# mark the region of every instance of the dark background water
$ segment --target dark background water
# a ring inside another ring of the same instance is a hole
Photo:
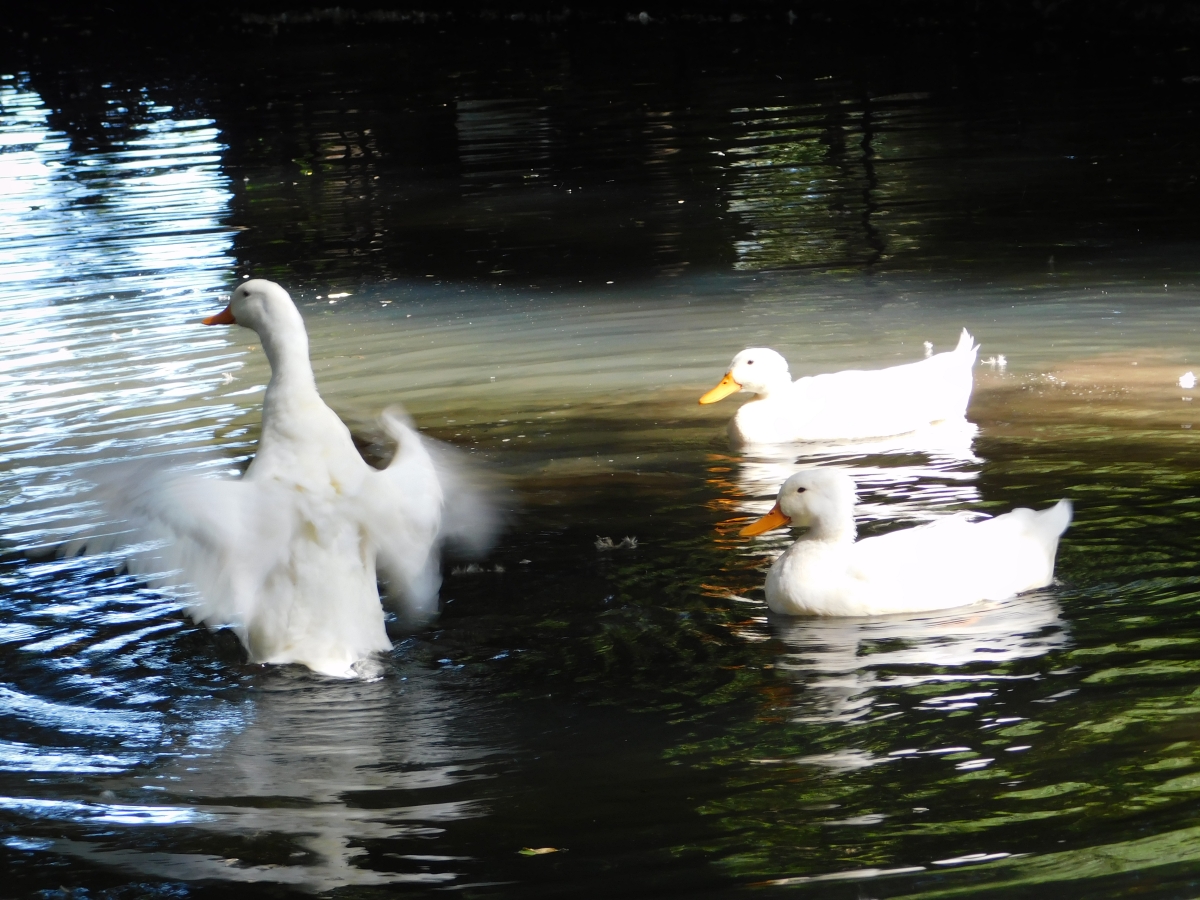
[[[171,9],[61,4],[8,10],[1,26],[6,175],[37,190],[0,198],[0,348],[10,391],[2,445],[6,536],[52,543],[54,523],[26,511],[46,472],[71,473],[95,450],[214,447],[234,461],[252,446],[262,365],[241,342],[181,330],[242,273],[276,278],[293,290],[308,318],[323,391],[339,411],[401,392],[425,428],[501,470],[519,509],[491,558],[448,578],[438,625],[398,639],[385,679],[353,685],[246,665],[233,638],[192,627],[170,601],[121,573],[119,558],[64,560],[7,551],[0,569],[0,829],[11,894],[54,897],[373,896],[454,889],[473,896],[704,896],[761,891],[809,896],[1194,896],[1200,869],[1197,668],[1196,450],[1175,378],[1195,357],[1200,12],[1194,3],[613,4],[302,8],[250,3]],[[1008,351],[1014,374],[981,373],[973,451],[869,449],[831,454],[860,475],[867,532],[960,507],[998,509],[1071,495],[1080,513],[1059,558],[1060,586],[1006,604],[914,620],[771,622],[761,602],[761,563],[784,539],[750,548],[733,534],[795,461],[733,455],[719,438],[726,409],[697,413],[693,400],[745,340],[805,349],[794,370],[912,358],[922,337],[944,342],[965,322],[985,331],[985,352]],[[493,396],[477,357],[526,379]],[[637,550],[598,553],[595,535],[638,535]]]
[[[220,3],[163,14],[152,7],[72,5],[16,11],[4,27],[6,53],[52,107],[51,121],[80,151],[102,152],[144,119],[146,98],[219,121],[237,221],[236,260],[244,271],[320,280],[344,267],[361,280],[423,275],[522,284],[594,283],[695,270],[808,266],[1032,270],[1156,253],[1158,244],[1194,241],[1200,49],[1195,48],[1200,6],[1139,3],[668,4],[636,10],[599,2],[560,9],[450,3],[426,11],[368,5],[327,8]]]

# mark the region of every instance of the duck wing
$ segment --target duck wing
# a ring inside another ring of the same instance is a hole
[[[443,494],[443,509],[439,536],[444,545],[456,555],[472,558],[482,557],[492,548],[502,527],[504,517],[498,508],[492,487],[485,473],[473,464],[462,451],[438,441],[421,438],[433,463]]]
[[[857,579],[870,582],[923,582],[928,584],[943,580],[950,570],[959,565],[964,548],[973,549],[977,543],[970,514],[958,513],[922,525],[898,530],[857,541],[853,546],[850,560],[850,574]]]
[[[806,439],[856,439],[909,432],[935,422],[961,419],[965,414],[973,388],[973,369],[978,349],[969,333],[964,329],[955,350],[915,362],[880,369],[843,371],[803,377],[794,382],[789,400],[791,408],[802,411],[800,430]]]
[[[268,572],[286,560],[292,528],[289,499],[284,490],[271,483],[183,474],[159,457],[97,466],[88,474],[93,487],[84,495],[84,507],[100,514],[78,528],[79,535],[58,548],[62,554],[117,552],[124,556],[128,570],[185,601],[193,619],[210,626],[242,626],[253,609],[257,592]]]
[[[480,476],[452,448],[419,434],[401,407],[393,406],[383,412],[379,423],[398,448],[387,468],[370,473],[368,487],[368,526],[377,547],[377,564],[388,594],[402,616],[417,624],[435,615],[437,595],[440,584],[440,553],[445,544],[468,556],[483,555],[491,546],[500,527],[500,518]]]
[[[926,597],[927,603],[973,602],[983,599],[1002,599],[1024,591],[1046,586],[1052,581],[1057,544],[1073,517],[1070,501],[1064,500],[1042,512],[1023,508],[983,521],[972,521],[963,513],[928,524],[858,541],[854,546],[849,574],[863,582],[874,584],[888,591]]]
[[[441,524],[444,496],[436,468],[422,438],[400,410],[392,407],[381,416],[381,425],[389,437],[396,442],[396,451],[387,469],[370,471],[363,492],[363,514],[376,549],[378,571],[389,598],[402,616],[418,624],[436,613],[437,593],[441,582],[438,537]]]

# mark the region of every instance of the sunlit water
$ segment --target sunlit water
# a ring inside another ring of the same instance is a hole
[[[7,548],[0,571],[0,836],[9,882],[22,892],[80,887],[155,896],[321,892],[361,885],[360,897],[449,888],[496,896],[699,894],[783,886],[807,896],[974,896],[1062,884],[1066,894],[1180,896],[1200,871],[1200,834],[1192,812],[1200,782],[1200,704],[1195,395],[1176,381],[1200,363],[1192,317],[1198,295],[1185,249],[1072,268],[1043,258],[1019,275],[913,274],[902,261],[932,243],[927,166],[887,145],[907,128],[910,142],[964,134],[921,93],[840,106],[826,83],[787,103],[745,103],[760,87],[735,85],[721,117],[673,116],[672,103],[636,116],[648,194],[609,188],[581,225],[563,174],[562,110],[545,101],[463,97],[424,109],[457,135],[453,202],[430,203],[424,226],[461,226],[445,243],[396,229],[388,204],[423,177],[378,164],[371,110],[317,109],[317,149],[278,168],[231,144],[216,118],[182,114],[151,91],[106,87],[114,133],[99,150],[65,134],[30,78],[14,72],[0,81],[0,376],[4,391],[0,522]],[[248,666],[234,638],[193,627],[174,603],[121,572],[119,557],[58,558],[51,552],[77,516],[77,483],[99,462],[150,453],[232,470],[252,452],[267,367],[252,332],[199,326],[243,269],[288,280],[307,321],[322,395],[367,440],[382,406],[401,401],[428,434],[462,448],[490,473],[510,524],[487,560],[450,562],[437,626],[397,640],[381,680],[334,682],[298,670]],[[1012,600],[916,617],[851,620],[773,619],[762,601],[763,570],[789,536],[737,537],[799,461],[847,465],[858,477],[864,535],[963,509],[988,513],[1072,497],[1078,515],[1060,550],[1057,585]],[[953,430],[865,444],[732,452],[722,432],[739,399],[695,405],[742,346],[772,345],[791,360],[793,375],[911,361],[952,346],[965,325],[982,344],[970,433]],[[635,278],[615,254],[569,262],[624,218],[643,269]],[[629,162],[600,126],[573,154],[591,166]],[[896,188],[923,200],[897,227],[871,223]],[[719,185],[690,183],[666,163],[680,155],[710,161]],[[736,226],[687,224],[698,191]],[[830,132],[881,135],[872,156],[855,158]],[[594,98],[597,123],[630,122]],[[301,193],[324,160],[343,168]]]

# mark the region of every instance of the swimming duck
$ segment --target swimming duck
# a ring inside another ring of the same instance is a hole
[[[257,332],[272,371],[263,402],[261,437],[253,460],[240,480],[206,478],[134,468],[134,476],[108,483],[109,507],[133,524],[136,538],[156,540],[159,547],[138,565],[160,573],[159,582],[187,584],[188,612],[196,621],[212,627],[232,627],[255,663],[298,663],[327,676],[352,677],[370,669],[361,665],[375,653],[391,650],[377,583],[377,567],[384,578],[389,599],[410,622],[421,622],[436,613],[440,574],[440,543],[446,535],[446,494],[458,485],[433,448],[396,409],[385,412],[380,424],[398,448],[388,467],[378,471],[363,461],[346,426],[319,396],[309,357],[307,334],[302,317],[285,289],[267,280],[249,280],[237,285],[227,309],[204,320],[205,325],[239,325]],[[472,508],[486,518],[479,503]]]
[[[963,418],[973,387],[972,369],[979,349],[965,328],[955,349],[912,363],[875,370],[851,370],[805,377],[792,381],[786,359],[776,351],[766,348],[749,348],[737,354],[722,381],[698,400],[702,404],[711,404],[741,390],[756,395],[739,409],[729,424],[730,438],[736,445],[798,441],[852,440],[903,434],[933,423]]]
[[[988,520],[972,522],[964,515],[951,516],[929,524],[855,541],[854,507],[856,495],[854,479],[840,469],[814,468],[793,473],[780,489],[776,503],[766,515],[741,530],[743,536],[757,535],[788,524],[809,528],[770,568],[766,583],[766,601],[773,612],[792,615],[862,616],[919,612],[1005,598],[1052,583],[1057,542],[1072,520],[1072,504],[1065,498],[1047,510],[1017,509]]]

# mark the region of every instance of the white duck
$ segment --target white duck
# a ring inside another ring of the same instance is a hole
[[[273,371],[263,401],[262,434],[254,460],[240,480],[202,478],[135,469],[119,486],[109,485],[110,506],[136,527],[135,537],[157,539],[161,547],[135,561],[140,568],[178,573],[158,580],[189,584],[189,615],[210,627],[232,626],[255,663],[299,663],[328,676],[352,677],[363,669],[355,666],[375,653],[391,649],[377,583],[377,565],[385,577],[389,596],[409,620],[424,620],[436,613],[446,470],[437,466],[421,436],[393,412],[384,412],[381,425],[399,447],[387,469],[377,470],[363,462],[344,423],[319,397],[308,353],[308,341],[303,319],[285,289],[268,280],[250,280],[238,285],[226,310],[203,321],[208,325],[238,324],[256,331]]]
[[[756,535],[787,524],[810,528],[770,568],[766,583],[766,601],[773,612],[792,615],[864,616],[927,611],[1004,598],[1051,583],[1058,540],[1072,520],[1072,503],[1064,498],[1048,510],[1017,509],[988,520],[973,522],[959,514],[929,524],[855,541],[854,507],[856,496],[854,480],[843,471],[815,467],[794,473],[783,485],[774,506],[764,517],[740,530],[743,536]]]
[[[730,438],[737,444],[774,443],[797,441],[855,440],[908,433],[933,423],[963,418],[973,387],[973,367],[979,349],[965,328],[954,351],[937,354],[917,362],[875,370],[851,370],[805,377],[792,381],[785,358],[767,347],[746,349],[736,355],[722,381],[699,399],[700,404],[712,404],[735,392],[746,391],[757,395],[739,409],[729,424]]]

